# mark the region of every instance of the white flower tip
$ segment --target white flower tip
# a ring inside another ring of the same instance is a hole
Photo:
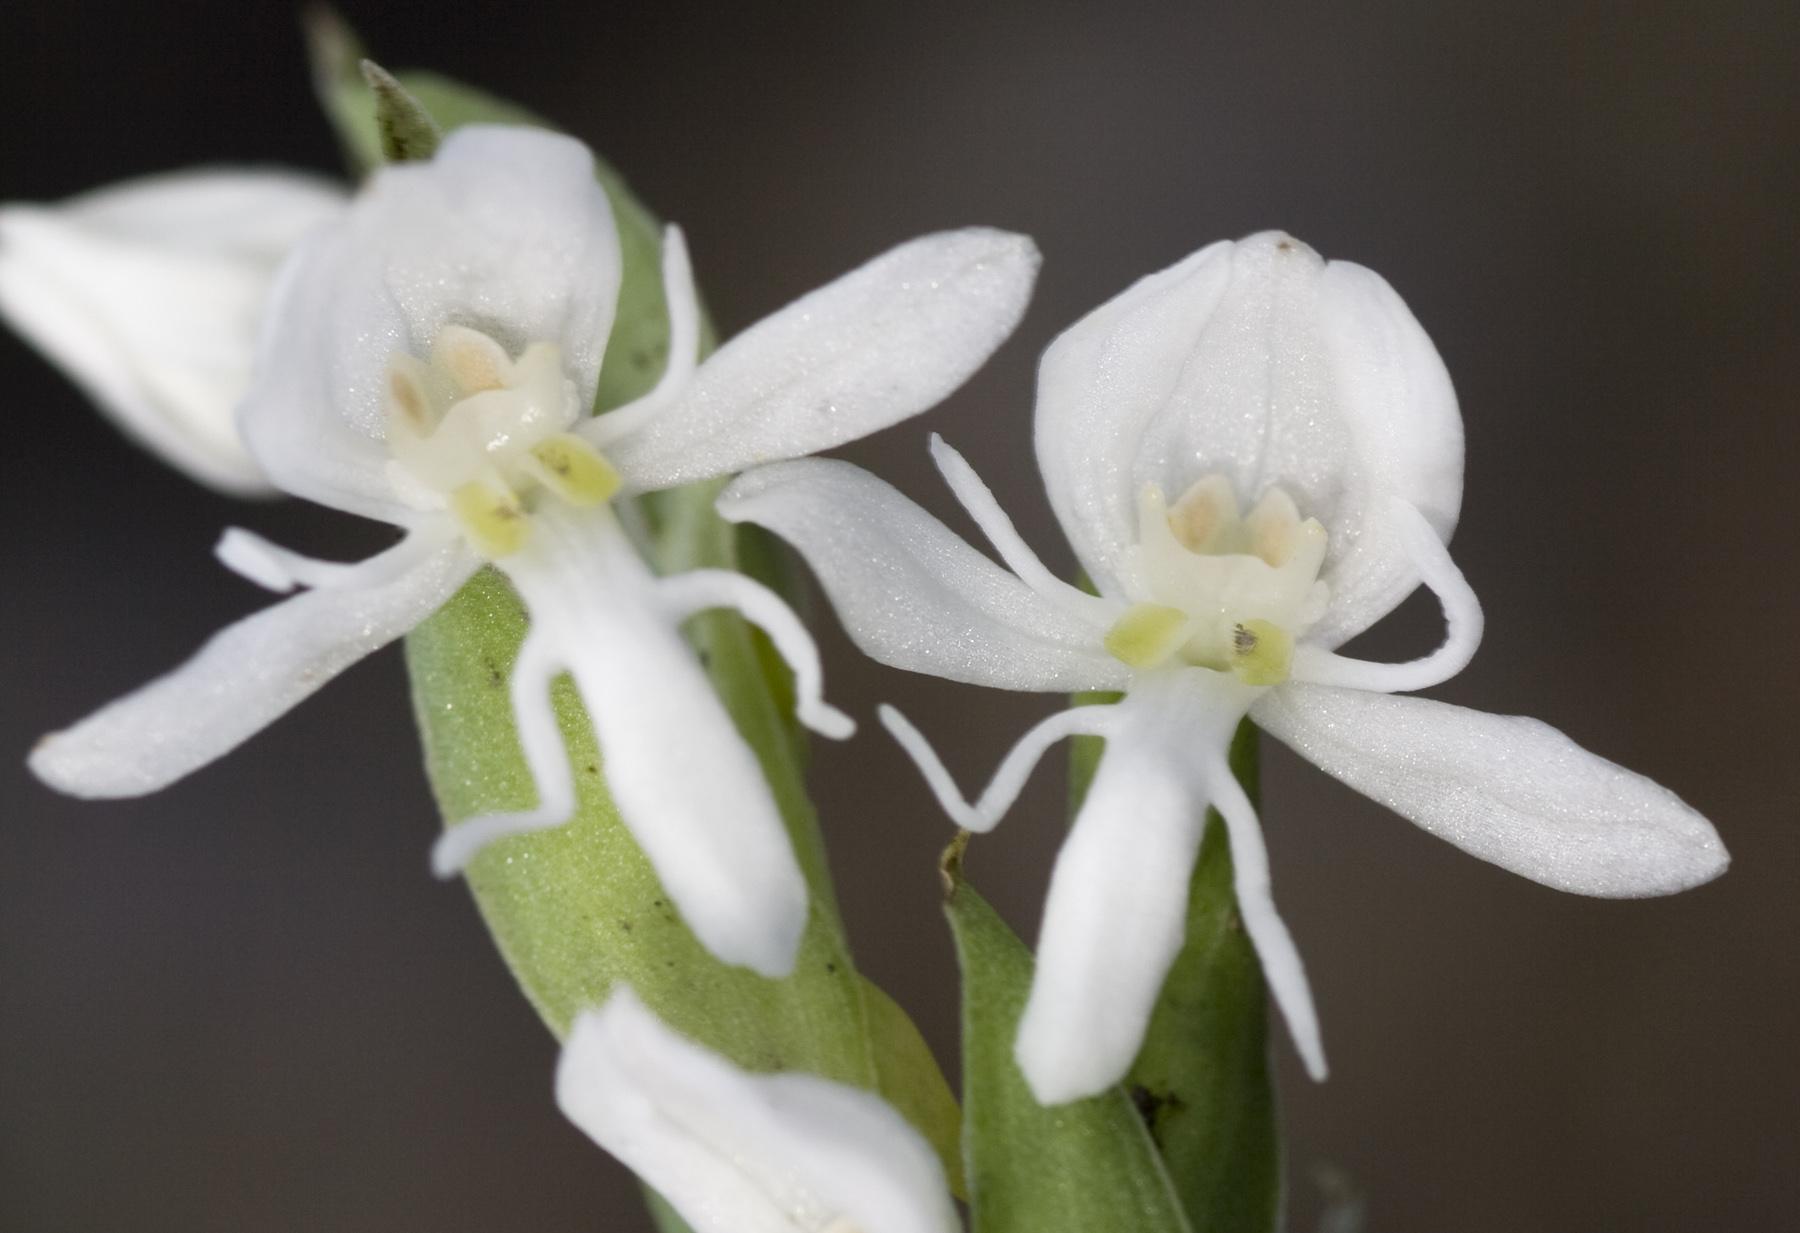
[[[1130,1062],[1123,1067],[1114,1065],[1094,1051],[1071,1052],[1070,1046],[1074,1041],[1067,1029],[1039,1030],[1033,1028],[1033,1017],[1028,1014],[1021,1023],[1014,1050],[1015,1060],[1034,1098],[1041,1106],[1050,1107],[1098,1095],[1123,1079]]]
[[[808,728],[826,738],[836,740],[847,740],[855,734],[857,726],[853,718],[837,708],[821,701],[803,705],[798,710],[799,719]]]
[[[298,581],[256,536],[238,527],[230,527],[223,532],[214,549],[214,556],[225,568],[258,586],[278,594],[291,593]]]
[[[62,794],[88,799],[126,794],[94,791],[92,785],[83,782],[85,777],[77,769],[80,760],[68,757],[69,745],[63,732],[49,733],[40,738],[26,759],[28,769],[45,785]]]
[[[433,844],[431,865],[434,876],[444,881],[463,872],[478,853],[492,843],[502,839],[560,826],[569,820],[565,813],[559,811],[552,816],[540,813],[496,814],[472,818],[451,827]]]

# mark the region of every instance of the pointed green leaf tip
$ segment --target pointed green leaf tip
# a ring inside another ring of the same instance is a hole
[[[383,158],[390,163],[429,160],[436,152],[443,136],[439,127],[418,99],[394,77],[372,60],[362,59],[359,70],[374,97],[374,114]]]
[[[1011,930],[964,879],[961,864],[966,835],[953,844],[944,859],[945,908],[955,939],[963,978],[964,1152],[974,1233],[1190,1233],[1175,1190],[1130,1099],[1118,1088],[1095,1097],[1049,1108],[1037,1104],[1013,1058],[1013,1042],[1033,973],[1033,958]]]

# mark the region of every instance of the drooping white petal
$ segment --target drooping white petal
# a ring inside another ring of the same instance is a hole
[[[981,227],[916,238],[798,300],[730,340],[702,365],[682,398],[608,449],[629,487],[639,492],[724,475],[753,466],[810,454],[865,436],[931,408],[962,384],[1013,331],[1029,298],[1040,258],[1028,237]]]
[[[1322,1082],[1328,1075],[1316,1010],[1301,958],[1290,933],[1274,907],[1266,848],[1254,808],[1232,772],[1222,751],[1210,751],[1205,772],[1209,800],[1224,820],[1230,841],[1236,904],[1273,998],[1282,1013],[1310,1078]]]
[[[428,525],[410,534],[404,542],[407,551],[382,553],[359,562],[347,563],[321,560],[287,549],[243,528],[228,527],[214,548],[215,557],[232,572],[269,591],[286,594],[298,588],[379,587],[399,576],[436,548],[447,545],[453,537],[448,526]]]
[[[1016,1053],[1022,1072],[1040,1103],[1055,1104],[1096,1094],[1122,1079],[1134,1060],[1169,968],[1183,945],[1189,884],[1204,829],[1207,783],[1197,771],[1225,751],[1248,696],[1216,674],[1189,668],[1155,675],[1138,682],[1117,707],[1098,772],[1056,862],[1039,937],[1036,972],[1017,1038]]]
[[[1313,631],[1315,640],[1334,646],[1387,612],[1417,581],[1385,515],[1394,497],[1420,509],[1447,540],[1460,502],[1462,438],[1454,394],[1437,354],[1399,297],[1374,273],[1343,262],[1326,263],[1297,240],[1272,232],[1210,247],[1140,282],[1069,329],[1047,350],[1040,369],[1036,433],[1038,460],[1054,507],[1084,565],[1104,593],[1118,594],[1117,563],[1136,537],[1135,504],[1147,483],[1177,495],[1208,474],[1226,474],[1246,503],[1279,486],[1329,531],[1329,552],[1323,576],[1333,589],[1333,607]]]
[[[627,987],[620,986],[602,1009],[580,1015],[564,1048],[556,1079],[558,1105],[573,1122],[668,1200],[697,1233],[957,1233],[960,1227],[940,1164],[928,1144],[896,1111],[873,1094],[807,1074],[751,1074],[664,1026]]]
[[[1419,659],[1403,663],[1385,664],[1345,657],[1308,642],[1296,648],[1290,678],[1307,683],[1385,692],[1405,692],[1425,689],[1450,679],[1468,665],[1480,644],[1485,624],[1479,601],[1432,526],[1421,513],[1396,499],[1388,517],[1420,580],[1439,598],[1446,620],[1446,638],[1436,651]]]
[[[1723,872],[1730,858],[1713,827],[1672,792],[1627,769],[1585,751],[1555,729],[1535,719],[1487,714],[1434,701],[1291,683],[1265,694],[1251,713],[1257,723],[1331,774],[1460,849],[1550,887],[1601,897],[1640,897],[1672,893],[1707,881]]]
[[[88,798],[129,797],[153,792],[235,748],[362,657],[406,633],[445,602],[475,569],[478,562],[461,546],[443,547],[428,541],[409,539],[367,564],[381,563],[369,583],[311,590],[269,607],[217,633],[183,666],[105,707],[70,728],[45,737],[30,755],[29,766],[40,779],[62,792]]]
[[[801,722],[819,734],[841,741],[855,734],[854,720],[823,700],[823,668],[817,648],[804,625],[782,598],[746,575],[726,570],[700,569],[658,580],[657,592],[672,623],[678,624],[691,616],[711,608],[730,608],[763,630],[795,676],[796,712]]]
[[[1121,687],[1126,669],[1103,650],[1104,628],[1079,619],[1052,603],[968,545],[936,519],[888,485],[856,467],[839,461],[806,459],[760,468],[741,476],[722,494],[717,507],[727,520],[760,524],[794,545],[817,574],[847,631],[860,649],[885,664],[961,681],[1011,689],[1063,691]]]
[[[574,139],[531,129],[471,126],[450,133],[432,161],[385,167],[373,176],[342,222],[316,233],[283,268],[260,342],[255,377],[239,423],[252,452],[281,488],[323,503],[391,521],[407,521],[387,475],[386,416],[388,365],[397,351],[424,357],[444,325],[465,325],[487,333],[514,355],[530,342],[555,343],[582,402],[592,400],[617,297],[621,264],[614,220],[587,149]]]
[[[345,209],[342,192],[318,179],[295,173],[241,170],[190,172],[147,178],[93,192],[54,207],[0,207],[0,314],[59,367],[134,438],[194,478],[228,492],[255,496],[272,490],[238,437],[232,414],[248,387],[256,333],[279,264],[303,236]]]
[[[539,782],[540,807],[521,815],[501,815],[458,823],[441,841],[433,862],[441,874],[462,866],[486,840],[567,821],[573,805],[561,735],[550,716],[549,679],[564,669],[571,675],[594,727],[612,800],[693,933],[718,957],[776,978],[790,972],[807,916],[807,889],[766,779],[685,642],[655,580],[606,506],[577,510],[552,503],[537,510],[524,548],[499,562],[531,613],[530,651],[515,699],[527,760]]]
[[[1079,735],[1105,736],[1112,728],[1114,707],[1103,705],[1077,706],[1050,716],[1027,731],[1009,751],[977,801],[971,805],[956,786],[953,778],[927,739],[897,708],[884,704],[877,709],[882,724],[914,762],[940,806],[959,828],[980,834],[991,830],[1011,807],[1045,752],[1058,741]]]

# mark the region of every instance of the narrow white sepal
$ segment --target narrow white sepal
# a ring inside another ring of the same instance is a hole
[[[417,542],[404,541],[373,560],[382,562],[369,586],[334,586],[293,596],[219,631],[183,666],[107,706],[70,728],[45,737],[31,753],[28,764],[43,782],[70,795],[94,798],[130,797],[153,792],[235,748],[362,657],[404,634],[438,608],[472,573],[478,563],[464,547],[435,548],[421,560]],[[407,566],[388,572],[388,564]]]
[[[817,647],[804,625],[779,595],[745,575],[727,570],[698,569],[658,580],[657,590],[672,623],[678,624],[701,611],[713,608],[731,608],[762,630],[795,675],[796,713],[802,724],[835,741],[850,738],[857,727],[848,715],[825,702],[823,695],[823,670]]]
[[[805,1073],[751,1074],[666,1027],[626,986],[617,986],[604,1008],[578,1016],[558,1065],[556,1087],[558,1105],[577,1126],[663,1196],[698,1233],[958,1233],[960,1226],[941,1166],[931,1148],[897,1111],[870,1093]]]
[[[1012,573],[1044,599],[1104,631],[1117,616],[1117,606],[1104,599],[1086,593],[1053,574],[1026,543],[992,493],[964,457],[937,434],[930,437],[932,457],[948,486]]]
[[[727,520],[763,525],[795,547],[817,574],[847,632],[863,652],[885,664],[955,680],[1010,689],[1060,691],[1122,687],[1126,668],[1103,650],[1104,628],[1070,614],[969,546],[934,517],[882,481],[849,464],[832,460],[804,459],[757,469],[737,478],[722,494],[716,506]]]
[[[684,235],[678,226],[670,225],[664,229],[662,268],[663,287],[668,316],[668,356],[663,373],[654,387],[639,399],[582,422],[579,431],[602,452],[610,450],[614,442],[645,426],[684,392],[698,366],[700,343],[700,308]]]
[[[1040,258],[1028,237],[990,229],[972,228],[916,238],[799,299],[733,338],[701,365],[683,396],[607,450],[631,489],[647,491],[729,474],[759,464],[811,454],[857,439],[929,409],[965,382],[1014,329],[1029,297]]]
[[[1112,723],[1113,707],[1101,705],[1079,706],[1054,714],[1030,728],[1008,752],[978,800],[971,805],[956,786],[953,778],[923,734],[895,707],[883,703],[877,711],[883,725],[914,762],[940,806],[959,828],[981,834],[993,829],[1015,801],[1044,753],[1058,741],[1078,735],[1106,736]]]
[[[1346,657],[1312,643],[1302,643],[1294,652],[1290,678],[1306,683],[1382,692],[1408,692],[1426,689],[1450,679],[1468,666],[1479,646],[1484,632],[1484,616],[1478,599],[1433,527],[1417,509],[1397,499],[1390,505],[1391,528],[1418,572],[1419,579],[1440,601],[1446,621],[1446,638],[1437,650],[1422,658],[1404,663],[1384,664]]]
[[[654,578],[607,507],[580,509],[550,503],[536,511],[525,547],[499,562],[531,613],[530,650],[515,692],[520,734],[541,798],[535,810],[458,822],[439,843],[433,862],[440,872],[462,866],[487,841],[564,822],[573,811],[574,795],[561,734],[551,712],[547,683],[561,670],[570,673],[594,728],[610,797],[691,930],[714,955],[776,979],[791,972],[808,915],[808,892],[768,782],[678,630]]]
[[[104,412],[147,447],[199,481],[237,495],[267,495],[272,488],[237,436],[232,412],[248,387],[256,333],[278,265],[306,233],[343,212],[343,193],[319,179],[297,173],[233,170],[188,172],[145,178],[86,194],[54,207],[0,207],[0,314],[86,392]]]
[[[1206,776],[1211,804],[1224,820],[1231,847],[1235,897],[1244,928],[1256,951],[1265,979],[1310,1077],[1316,1081],[1325,1081],[1328,1071],[1316,1009],[1298,949],[1274,905],[1266,850],[1257,813],[1223,757],[1215,754],[1209,760]]]
[[[1637,773],[1585,751],[1556,729],[1532,718],[1493,715],[1430,700],[1290,683],[1266,693],[1251,712],[1258,724],[1332,775],[1463,850],[1552,888],[1599,897],[1641,897],[1673,893],[1706,882],[1723,872],[1730,860],[1713,826],[1674,794]]]

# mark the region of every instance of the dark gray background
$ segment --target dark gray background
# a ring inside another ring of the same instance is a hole
[[[1032,364],[1055,331],[1127,283],[1213,239],[1275,225],[1386,274],[1428,326],[1457,380],[1469,431],[1468,490],[1455,553],[1488,607],[1489,637],[1475,665],[1438,696],[1489,709],[1533,714],[1670,785],[1716,820],[1737,860],[1723,881],[1673,900],[1622,904],[1563,897],[1461,856],[1277,750],[1268,758],[1265,815],[1279,899],[1312,971],[1335,1077],[1315,1088],[1278,1041],[1297,1225],[1310,1224],[1320,1163],[1356,1177],[1378,1230],[1769,1230],[1796,1218],[1796,988],[1795,529],[1797,9],[1788,4],[1049,7],[460,5],[351,8],[384,59],[433,65],[508,93],[558,119],[618,162],[654,207],[685,224],[718,321],[735,329],[899,239],[942,226],[987,222],[1033,233],[1049,258],[1019,335],[959,397],[929,417],[848,452],[947,513],[924,457],[924,429],[941,429],[969,454],[1047,557],[1066,566],[1027,452]],[[237,520],[310,550],[354,556],[380,537],[352,519],[298,504],[247,509],[201,491],[129,448],[18,342],[0,338],[9,462],[0,492],[8,647],[0,673],[0,1226],[8,1230],[643,1229],[626,1176],[562,1122],[549,1102],[553,1044],[512,989],[461,887],[426,876],[433,827],[396,654],[363,665],[236,755],[151,800],[91,806],[53,797],[18,766],[33,737],[173,664],[216,626],[262,601],[208,557],[220,525]],[[1,198],[49,199],[129,175],[209,160],[335,166],[286,7],[217,2],[138,7],[10,0],[0,21]],[[861,961],[953,1052],[955,975],[935,906],[932,861],[948,830],[896,750],[870,724],[853,744],[819,750],[815,777]],[[1048,700],[972,692],[860,663],[827,625],[831,695],[865,716],[884,697],[912,711],[972,783]],[[973,874],[1028,932],[1059,830],[1054,770],[973,859]],[[1416,602],[1368,645],[1372,654],[1411,654],[1432,643],[1435,617]]]

